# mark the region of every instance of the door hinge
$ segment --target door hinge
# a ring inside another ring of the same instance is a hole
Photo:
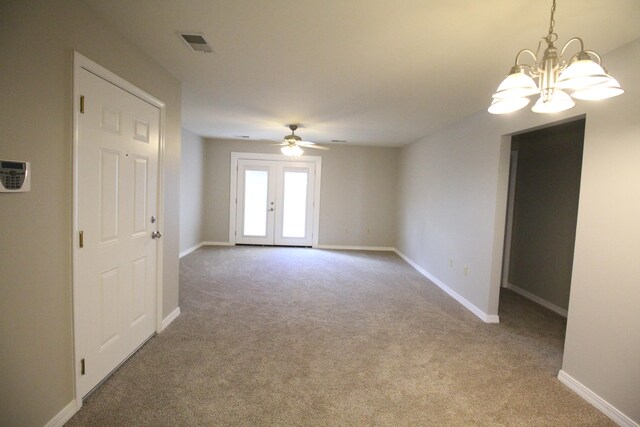
[[[81,97],[80,95],[80,113],[84,113],[85,102],[85,98],[83,94]]]
[[[83,248],[84,246],[84,241],[83,232],[81,229],[79,232],[79,248]]]
[[[85,360],[83,357],[81,360],[81,375],[85,375]]]

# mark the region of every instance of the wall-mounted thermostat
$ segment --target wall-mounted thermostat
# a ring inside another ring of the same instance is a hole
[[[5,160],[0,160],[0,192],[23,192],[30,191],[30,163],[26,162]]]

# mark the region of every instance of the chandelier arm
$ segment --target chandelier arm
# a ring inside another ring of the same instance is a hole
[[[600,56],[600,55],[593,51],[589,50],[585,50],[586,53],[592,55],[597,58],[598,62],[599,65],[602,66],[602,60]]]
[[[584,51],[584,43],[582,39],[578,37],[573,37],[565,43],[561,51],[560,56],[563,56],[567,48],[572,42],[577,41],[580,43],[580,52]]]
[[[526,66],[528,66],[532,71],[534,67],[531,66],[527,64],[519,64],[520,55],[524,53],[529,53],[532,57],[534,60],[534,64],[537,64],[538,60],[535,53],[532,50],[528,49],[521,49],[516,56],[515,61],[515,66],[521,65]]]

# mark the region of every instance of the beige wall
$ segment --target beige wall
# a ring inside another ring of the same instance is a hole
[[[563,366],[564,370],[640,424],[640,234],[640,78],[640,39],[606,56],[605,64],[626,89],[626,94],[609,103],[612,107],[599,109],[597,114],[587,115],[575,252]]]
[[[512,141],[518,153],[515,195],[509,274],[509,283],[563,309],[568,308],[573,261],[584,134],[584,119],[514,136]]]
[[[0,6],[0,157],[32,162],[31,192],[19,194],[0,194],[0,328],[0,425],[42,426],[73,400],[72,284],[71,279],[72,157],[72,84],[73,50],[78,51],[166,103],[165,198],[176,201],[179,190],[181,92],[179,82],[101,20],[83,2],[76,0],[38,1],[3,1]],[[178,204],[166,204],[164,223],[164,314],[171,312],[178,304]]]
[[[495,116],[482,112],[403,148],[400,161],[398,231],[398,248],[421,266],[487,314],[497,314],[508,181],[509,137],[503,136],[586,113],[586,126],[578,218],[563,370],[634,420],[640,423],[640,309],[640,272],[638,268],[640,256],[640,201],[638,187],[640,180],[640,79],[640,39],[604,56],[604,63],[627,90],[624,96],[597,103],[581,102],[572,110],[552,116],[536,114],[526,109],[508,116]],[[469,264],[469,275],[464,277],[461,267]],[[449,258],[454,258],[454,268],[449,267]]]
[[[203,138],[185,129],[182,129],[180,192],[180,252],[190,249],[203,241],[204,209],[204,167],[205,143]]]
[[[322,156],[322,179],[319,241],[320,245],[377,246],[395,247],[395,228],[398,149],[394,148],[331,145],[330,151],[306,149],[305,154]],[[230,156],[232,152],[279,153],[278,148],[263,142],[228,140],[207,140],[205,176],[205,228],[204,237],[206,241],[228,242],[230,174]]]

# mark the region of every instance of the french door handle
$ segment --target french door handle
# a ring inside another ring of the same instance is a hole
[[[151,238],[154,239],[162,237],[161,233],[158,231],[156,231],[151,233]]]

